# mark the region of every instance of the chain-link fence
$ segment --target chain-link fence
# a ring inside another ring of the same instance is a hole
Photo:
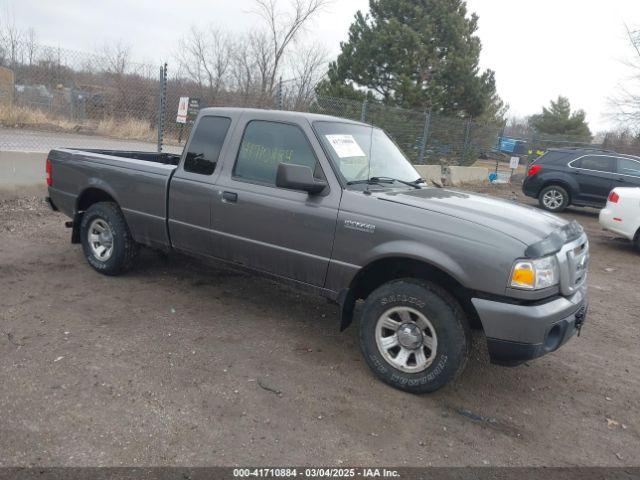
[[[179,152],[186,139],[194,116],[192,111],[182,124],[177,122],[180,97],[189,97],[197,108],[219,106],[274,108],[314,112],[362,121],[385,129],[413,162],[419,164],[470,165],[477,162],[491,169],[508,170],[509,155],[532,156],[547,148],[557,146],[597,146],[580,139],[543,137],[533,134],[518,137],[498,125],[439,115],[428,111],[417,111],[385,106],[378,103],[323,97],[305,97],[304,101],[278,83],[272,88],[230,88],[210,82],[204,84],[185,78],[168,68],[131,62],[127,50],[107,50],[100,54],[89,54],[37,45],[19,44],[10,49],[0,48],[0,150],[30,150],[45,151],[55,147],[101,148],[151,150],[158,148],[159,138],[165,151]],[[510,136],[513,144],[521,146],[511,152],[500,147],[502,138]]]
[[[62,49],[31,45],[23,45],[11,52],[5,51],[1,63],[5,72],[11,72],[13,78],[9,80],[9,75],[3,76],[0,88],[0,122],[3,128],[1,142],[3,148],[16,130],[30,129],[51,132],[93,134],[100,136],[149,142],[154,141],[157,121],[158,81],[157,69],[148,65],[129,62],[121,51],[103,55],[89,55]]]

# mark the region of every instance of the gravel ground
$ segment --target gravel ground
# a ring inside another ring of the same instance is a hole
[[[563,216],[580,220],[591,240],[590,315],[580,338],[575,338],[557,352],[515,369],[489,365],[482,337],[478,334],[471,363],[458,382],[432,395],[415,396],[397,391],[375,380],[360,357],[354,328],[338,333],[335,306],[264,280],[176,256],[167,258],[145,251],[137,269],[116,279],[98,275],[84,262],[80,247],[71,245],[62,215],[51,213],[37,197],[0,201],[0,466],[54,465],[59,466],[178,465],[335,465],[452,466],[471,465],[638,466],[640,457],[640,364],[637,280],[640,276],[640,258],[627,243],[600,231],[594,210],[572,209]],[[485,187],[487,193],[516,197],[508,187]]]

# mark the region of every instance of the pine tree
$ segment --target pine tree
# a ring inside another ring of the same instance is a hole
[[[531,117],[529,123],[538,133],[557,135],[564,135],[584,138],[589,140],[593,137],[586,121],[586,115],[583,110],[579,110],[572,112],[569,99],[560,95],[556,101],[551,101],[549,108],[543,107],[542,113]]]
[[[475,14],[468,16],[465,0],[370,0],[370,12],[366,15],[358,11],[349,31],[348,41],[341,44],[341,55],[329,65],[328,78],[318,86],[318,94],[362,99],[376,99],[388,105],[427,110],[442,114],[477,117],[486,112],[504,113],[502,102],[496,93],[494,71],[480,71],[479,62],[481,43],[476,34],[478,18]]]

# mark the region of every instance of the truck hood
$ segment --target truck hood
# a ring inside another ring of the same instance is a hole
[[[431,188],[423,188],[418,190],[404,191],[387,191],[376,195],[380,200],[392,202],[439,213],[477,224],[503,233],[528,245],[538,242],[546,238],[553,232],[566,226],[568,222],[556,216],[546,212],[510,201],[498,199],[494,197],[449,189]]]

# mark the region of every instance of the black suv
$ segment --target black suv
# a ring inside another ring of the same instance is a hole
[[[611,151],[579,148],[559,148],[550,150],[530,164],[522,188],[525,195],[539,199],[540,207],[553,212],[562,212],[568,205],[603,207],[611,190],[616,187],[640,187],[640,157],[620,154]]]

